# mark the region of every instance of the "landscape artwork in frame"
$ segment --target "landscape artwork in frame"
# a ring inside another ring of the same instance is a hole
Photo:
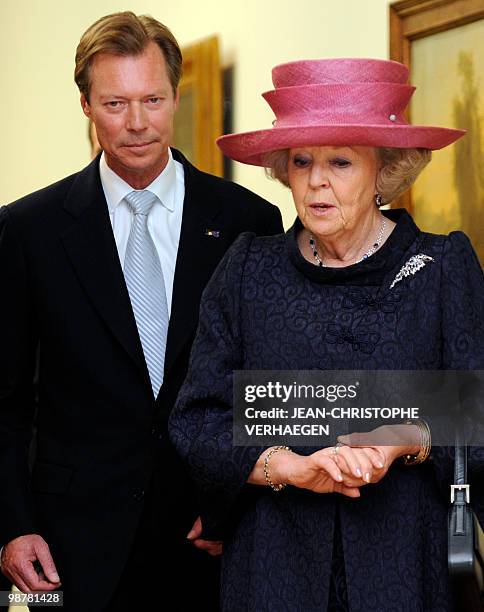
[[[410,82],[417,87],[410,106],[410,118],[412,123],[453,127],[467,130],[467,134],[453,145],[433,153],[432,161],[417,179],[405,204],[409,207],[418,226],[425,231],[446,234],[454,230],[462,230],[469,236],[481,262],[484,266],[484,17],[469,12],[479,6],[474,2],[460,2],[454,0],[447,2],[434,2],[436,10],[427,17],[423,15],[412,24],[411,19],[420,15],[411,14],[407,25],[409,36],[406,58],[396,58],[410,66]],[[466,23],[458,23],[459,14],[458,9],[465,5],[470,8]],[[427,21],[428,31],[417,31]],[[452,8],[457,11],[453,20]],[[405,9],[405,3],[396,3]],[[419,4],[413,3],[417,12]],[[484,13],[484,0],[481,4]]]

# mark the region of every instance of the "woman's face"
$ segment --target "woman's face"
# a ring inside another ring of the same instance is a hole
[[[299,218],[305,227],[314,235],[322,239],[353,230],[368,215],[375,211],[374,197],[376,193],[376,180],[379,164],[378,154],[375,148],[361,146],[349,147],[314,146],[290,149],[288,161],[288,180],[293,196]]]

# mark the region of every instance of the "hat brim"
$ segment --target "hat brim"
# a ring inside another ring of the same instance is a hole
[[[307,146],[360,146],[406,148],[424,148],[436,150],[449,145],[465,134],[465,130],[429,126],[409,125],[352,125],[320,125],[275,127],[268,129],[221,136],[216,140],[217,144],[225,155],[242,163],[266,167],[265,157],[268,153],[279,150]]]

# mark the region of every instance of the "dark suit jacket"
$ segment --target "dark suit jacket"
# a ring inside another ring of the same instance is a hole
[[[156,402],[152,396],[149,378],[111,227],[96,160],[80,172],[0,209],[0,315],[1,325],[0,368],[0,545],[22,534],[39,533],[46,539],[56,562],[70,610],[100,610],[113,591],[127,559],[154,470],[157,468],[166,495],[160,513],[172,541],[181,545],[165,552],[176,562],[183,563],[183,541],[198,512],[196,493],[172,450],[166,432],[166,421],[186,372],[190,348],[196,330],[201,293],[223,254],[241,232],[249,230],[261,235],[282,232],[280,213],[276,208],[244,188],[196,170],[178,151],[173,156],[184,165],[186,190],[165,362],[165,381]],[[37,350],[38,354],[38,380],[37,449],[31,476],[28,467],[28,451],[34,418],[34,388],[32,383]],[[217,230],[220,237],[208,236],[206,230]]]

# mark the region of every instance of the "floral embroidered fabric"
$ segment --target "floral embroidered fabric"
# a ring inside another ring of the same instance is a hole
[[[263,238],[244,233],[226,255],[206,289],[201,305],[199,330],[193,348],[189,372],[170,420],[170,435],[200,488],[205,537],[225,538],[222,584],[222,609],[227,611],[274,610],[321,612],[328,609],[330,588],[335,605],[342,601],[349,611],[437,612],[454,610],[446,569],[448,485],[453,461],[448,448],[434,448],[432,461],[412,469],[395,464],[380,483],[362,488],[362,497],[356,501],[336,495],[320,495],[288,486],[282,493],[244,484],[263,448],[232,446],[232,370],[237,369],[484,369],[484,281],[481,268],[466,236],[458,231],[447,237],[422,233],[404,210],[384,212],[398,225],[378,252],[359,264],[336,269],[315,266],[303,258],[297,245],[298,220],[286,235]],[[474,488],[473,506],[484,520],[484,449],[474,447],[469,450],[469,473],[481,485]],[[402,278],[389,288],[411,259],[421,254],[434,259]],[[339,517],[341,543],[334,543],[335,517]],[[314,448],[299,448],[295,451],[309,454]]]

